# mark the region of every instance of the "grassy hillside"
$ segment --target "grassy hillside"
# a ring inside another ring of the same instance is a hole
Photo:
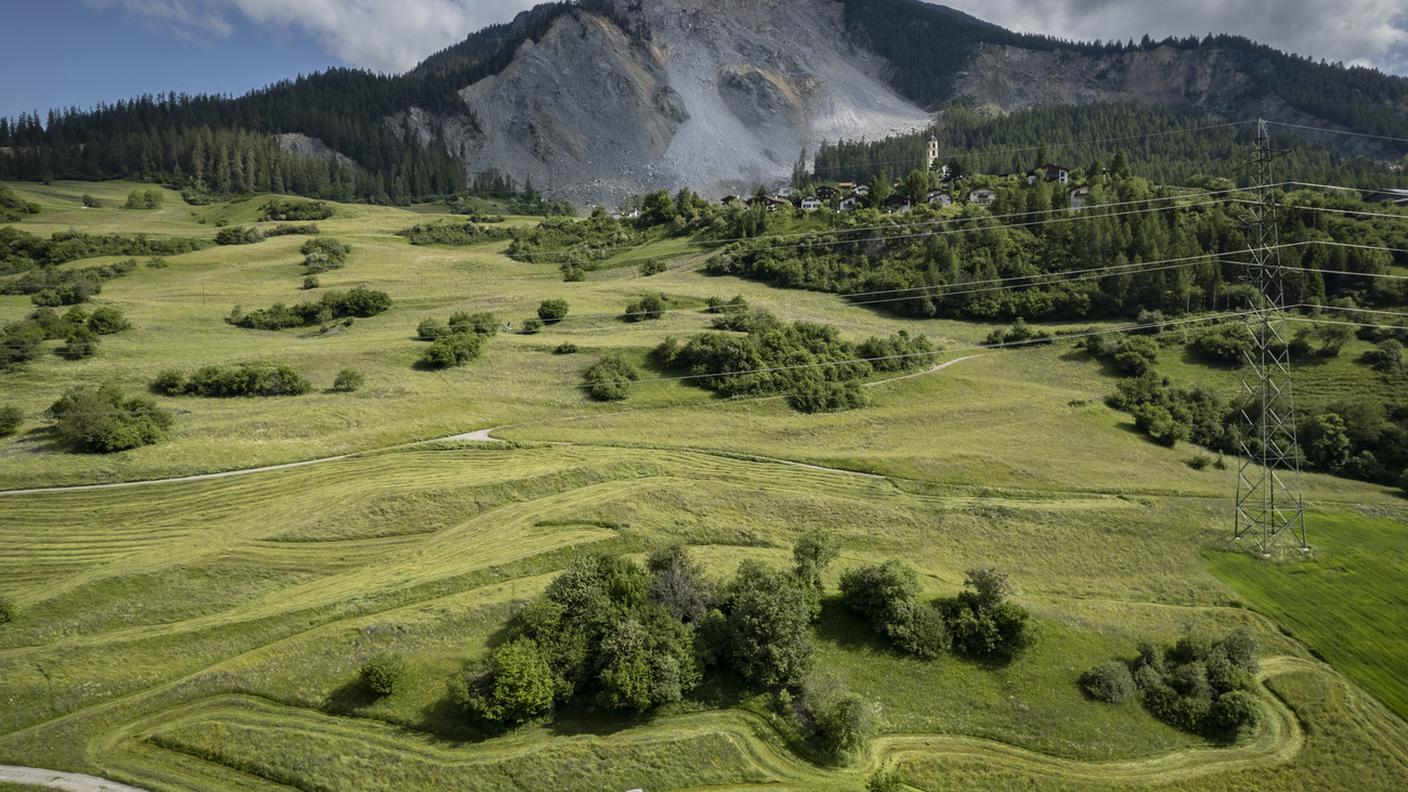
[[[51,355],[0,377],[0,388],[29,414],[19,436],[0,440],[0,487],[142,479],[366,452],[313,466],[220,479],[0,497],[0,594],[15,600],[19,618],[0,627],[0,762],[87,771],[154,789],[688,789],[703,788],[858,789],[876,768],[894,768],[915,788],[1393,788],[1408,785],[1408,724],[1397,670],[1408,660],[1402,637],[1381,624],[1402,622],[1404,500],[1386,489],[1324,476],[1307,476],[1313,556],[1281,566],[1225,552],[1232,473],[1187,465],[1196,448],[1152,445],[1102,402],[1115,380],[1069,344],[1007,353],[964,351],[992,328],[968,323],[895,319],[828,296],[703,275],[692,245],[656,243],[672,269],[647,279],[625,265],[594,271],[584,283],[563,283],[556,262],[517,263],[501,255],[506,241],[465,248],[414,247],[393,233],[428,217],[415,211],[339,205],[321,232],[353,245],[346,267],[323,275],[322,290],[365,284],[393,295],[394,309],[333,334],[241,330],[222,321],[229,308],[300,300],[299,236],[200,251],[107,283],[96,301],[121,307],[134,329],[105,339],[96,357],[76,363]],[[895,653],[830,597],[815,629],[819,665],[880,706],[879,735],[850,767],[814,764],[766,695],[718,683],[648,719],[572,710],[504,734],[481,733],[448,698],[446,682],[502,639],[505,620],[581,553],[606,550],[634,557],[679,540],[718,578],[749,558],[787,564],[795,537],[817,526],[835,531],[843,546],[825,581],[832,598],[843,569],[899,556],[916,567],[926,597],[952,596],[970,567],[992,564],[1008,571],[1041,630],[1034,648],[1001,668],[950,657],[929,664]],[[665,337],[707,329],[710,317],[694,308],[633,325],[613,317],[647,290],[690,300],[738,294],[785,319],[834,323],[849,340],[907,329],[948,345],[941,370],[869,385],[870,407],[827,416],[800,415],[779,398],[727,402],[683,382],[640,382],[624,406],[588,402],[579,387],[583,368],[613,349],[638,361]],[[1262,730],[1230,748],[1169,728],[1134,703],[1112,706],[1085,700],[1076,681],[1086,668],[1191,630],[1214,634],[1247,624],[1263,641]],[[309,396],[256,399],[154,398],[177,413],[173,437],[153,447],[100,458],[56,449],[37,416],[69,384],[112,378],[135,393],[163,369],[253,360],[292,364],[317,386]],[[114,207],[128,184],[18,187],[44,211],[19,226],[32,232],[102,228],[214,237],[214,221],[253,222],[260,199],[193,210],[170,196],[160,212],[78,208],[83,191]],[[487,309],[518,325],[555,296],[571,301],[570,319],[537,335],[499,334],[470,366],[438,373],[416,369],[419,319]],[[361,662],[387,649],[408,657],[409,681],[387,698],[370,699],[356,681]],[[353,395],[322,392],[347,365],[363,370],[367,385]],[[388,448],[489,427],[501,442],[442,441]],[[0,297],[0,321],[21,318],[33,308],[26,297]],[[578,355],[550,354],[564,340],[580,347]]]

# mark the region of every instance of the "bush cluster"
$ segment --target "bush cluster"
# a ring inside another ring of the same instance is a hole
[[[214,238],[215,244],[223,246],[250,245],[263,241],[264,235],[257,229],[253,227],[227,227],[219,230]]]
[[[620,401],[628,398],[633,382],[640,378],[635,368],[627,361],[621,353],[611,353],[601,359],[584,372],[584,380],[587,391],[591,398],[602,401]]]
[[[27,215],[40,213],[41,208],[38,204],[23,200],[6,185],[0,184],[0,222],[19,222]]]
[[[303,264],[306,274],[315,275],[343,267],[351,251],[351,247],[332,238],[318,238],[308,240],[301,246],[300,251],[304,256]]]
[[[1093,356],[1110,363],[1121,373],[1128,376],[1140,376],[1151,370],[1157,362],[1160,348],[1158,342],[1147,336],[1108,334],[1097,334],[1097,329],[1091,328],[1083,341],[1077,344]]]
[[[412,245],[465,246],[507,239],[511,236],[511,232],[503,229],[486,229],[472,221],[466,222],[439,221],[421,224],[396,232],[400,236],[407,238]]]
[[[133,258],[111,264],[81,269],[59,269],[52,267],[35,268],[0,286],[0,294],[28,294],[35,305],[49,307],[81,304],[101,292],[103,282],[124,276],[138,269],[138,262]]]
[[[577,559],[516,617],[508,639],[451,689],[472,716],[489,722],[511,724],[536,718],[565,703],[591,704],[617,711],[644,712],[681,700],[711,672],[732,671],[754,688],[798,684],[809,669],[812,652],[811,615],[802,586],[794,575],[749,559],[740,564],[734,577],[722,586],[711,581],[681,546],[652,552],[645,566],[624,558],[594,555]]]
[[[151,210],[160,209],[164,200],[161,192],[153,189],[139,190],[134,189],[128,195],[123,208],[131,210]]]
[[[189,395],[210,398],[295,396],[311,392],[311,385],[299,373],[287,365],[255,363],[230,366],[205,366],[188,377],[178,371],[164,371],[150,385],[155,392],[169,396]]]
[[[325,202],[274,198],[266,202],[262,208],[261,221],[312,221],[330,219],[334,214],[333,207]]]
[[[118,309],[104,306],[90,314],[77,305],[60,315],[52,307],[38,307],[27,319],[0,328],[0,371],[9,370],[33,359],[38,355],[41,343],[50,340],[63,340],[64,344],[57,350],[60,355],[71,360],[83,359],[96,354],[100,336],[118,333],[130,328],[130,324]]]
[[[12,405],[0,406],[0,437],[4,437],[9,436],[17,432],[24,419],[24,413],[18,406]]]
[[[417,339],[433,342],[423,355],[422,362],[432,368],[445,368],[463,366],[479,356],[487,340],[499,332],[500,322],[496,315],[486,312],[470,313],[461,311],[453,314],[447,324],[435,318],[424,318],[417,327]]]
[[[1237,450],[1237,434],[1231,427],[1235,425],[1234,410],[1210,390],[1202,387],[1189,389],[1175,388],[1170,381],[1151,369],[1139,376],[1122,380],[1118,383],[1115,394],[1108,399],[1109,405],[1134,415],[1137,427],[1157,442],[1170,447],[1187,440],[1212,449],[1230,452]]]
[[[328,292],[319,301],[289,306],[281,303],[245,314],[237,306],[226,319],[229,324],[251,329],[277,330],[330,322],[334,320],[348,317],[365,318],[383,313],[391,307],[391,297],[384,292],[367,289],[363,286],[358,286],[347,292]]]
[[[665,272],[668,268],[667,264],[662,260],[657,258],[651,258],[643,262],[639,267],[640,276],[648,277]]]
[[[715,331],[695,336],[683,345],[669,338],[652,352],[652,361],[663,367],[689,372],[694,383],[728,397],[788,393],[794,409],[815,412],[861,407],[866,401],[859,382],[877,372],[916,370],[932,365],[936,351],[926,338],[902,331],[887,338],[873,338],[856,345],[842,341],[836,327],[800,322],[788,326],[766,312],[733,310],[715,317]]]
[[[670,299],[663,294],[647,294],[628,304],[622,317],[625,321],[633,323],[650,320],[657,320],[662,319],[670,303]]]
[[[428,367],[440,369],[464,366],[479,356],[482,352],[485,336],[470,332],[454,332],[437,338],[423,354],[422,360]]]
[[[1052,339],[1051,335],[1044,331],[1035,330],[1029,326],[1023,318],[1017,317],[1010,327],[992,331],[986,338],[985,344],[989,346],[1025,347],[1046,345],[1051,343]]]
[[[409,667],[401,655],[390,653],[381,653],[370,658],[359,668],[359,678],[369,691],[380,696],[391,695],[405,678]]]
[[[534,228],[516,231],[507,252],[514,259],[530,263],[549,260],[562,262],[564,276],[572,272],[580,273],[578,280],[585,278],[585,271],[591,269],[618,250],[638,244],[643,239],[634,231],[602,209],[598,208],[585,220],[566,217],[547,217]]]
[[[171,416],[148,399],[126,397],[116,385],[106,384],[98,386],[81,386],[69,390],[49,408],[46,414],[54,423],[55,434],[75,451],[90,453],[108,453],[122,451],[156,443],[166,435],[172,424]]]
[[[540,320],[549,325],[561,322],[569,315],[569,303],[564,299],[551,299],[542,301],[536,313]]]
[[[0,274],[11,274],[39,266],[59,264],[75,260],[100,256],[153,256],[176,255],[201,249],[208,244],[193,237],[152,238],[144,234],[127,235],[117,234],[90,234],[71,230],[53,233],[48,240],[9,226],[0,229]]]
[[[1233,742],[1250,732],[1260,723],[1261,709],[1253,693],[1258,665],[1259,645],[1251,631],[1242,626],[1216,642],[1188,634],[1170,646],[1140,645],[1138,657],[1131,663],[1105,663],[1082,676],[1082,685],[1092,698],[1113,703],[1128,699],[1136,692],[1146,709],[1157,718],[1183,730]]]

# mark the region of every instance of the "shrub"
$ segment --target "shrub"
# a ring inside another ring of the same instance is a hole
[[[264,204],[261,219],[265,221],[299,221],[327,219],[333,217],[333,208],[325,202],[319,201],[305,201],[276,198],[270,200]]]
[[[667,309],[668,299],[662,294],[650,294],[628,304],[622,319],[633,323],[648,320],[660,320]]]
[[[511,232],[500,229],[485,229],[471,222],[463,223],[443,221],[421,224],[396,232],[400,236],[407,238],[412,245],[466,246],[491,241],[507,239],[511,236]]]
[[[810,626],[810,614],[806,598],[791,576],[753,560],[742,561],[734,578],[724,589],[726,652],[730,664],[743,678],[756,685],[770,686],[790,684],[800,680],[810,666],[813,649]]]
[[[24,413],[18,406],[12,405],[6,405],[0,408],[0,437],[10,436],[16,433],[24,418]]]
[[[1108,661],[1088,671],[1081,677],[1080,684],[1087,695],[1096,701],[1118,704],[1135,697],[1138,691],[1133,677],[1127,664],[1117,661]]]
[[[534,335],[542,331],[544,324],[540,319],[529,319],[524,321],[521,327],[521,333],[525,335]]]
[[[553,354],[558,355],[566,355],[575,354],[579,351],[577,346],[573,343],[569,342],[564,342],[553,350]]]
[[[5,624],[14,621],[17,615],[17,607],[11,598],[0,596],[0,624]]]
[[[584,282],[586,279],[586,270],[579,266],[564,264],[561,268],[564,282]]]
[[[59,349],[59,353],[65,358],[71,360],[78,360],[88,358],[96,354],[100,337],[86,326],[77,326],[70,330],[65,339],[65,344]]]
[[[342,267],[350,254],[351,248],[335,239],[329,238],[310,239],[301,246],[300,251],[304,256],[303,264],[309,274],[318,274]]]
[[[901,562],[892,560],[878,565],[848,570],[841,577],[840,586],[843,603],[852,611],[863,618],[874,629],[901,650],[926,659],[937,657],[948,647],[948,636],[937,611],[919,600],[919,589],[916,572]]]
[[[302,290],[313,290],[319,288],[320,282],[317,276],[313,275],[304,276],[302,283]]]
[[[1207,360],[1229,364],[1239,364],[1244,361],[1247,353],[1251,350],[1253,339],[1244,326],[1233,324],[1223,324],[1209,328],[1198,335],[1192,344],[1194,351]]]
[[[1260,706],[1256,698],[1252,693],[1242,690],[1235,690],[1223,694],[1217,698],[1208,716],[1211,726],[1229,740],[1236,740],[1252,731],[1260,724],[1262,714]]]
[[[647,260],[640,265],[639,270],[641,276],[648,277],[665,272],[668,268],[666,264],[663,260],[653,258]]]
[[[176,370],[163,370],[157,377],[150,386],[153,392],[168,396],[180,396],[186,393],[188,378],[183,372]]]
[[[563,299],[550,299],[542,302],[538,309],[537,314],[540,320],[547,324],[556,324],[567,317],[569,310],[568,302]]]
[[[629,395],[631,384],[640,377],[632,365],[619,353],[611,353],[587,369],[583,376],[589,394],[592,398],[603,401],[618,401],[626,399]]]
[[[904,792],[904,783],[898,772],[891,770],[880,770],[868,778],[865,788],[866,792]]]
[[[149,400],[125,397],[115,385],[107,384],[96,387],[81,386],[68,391],[48,409],[47,415],[54,421],[54,429],[59,438],[76,451],[93,453],[110,453],[152,444],[163,438],[171,426],[171,416]]]
[[[492,337],[498,334],[500,324],[499,320],[493,313],[481,312],[471,314],[464,312],[457,312],[449,319],[449,327],[452,332],[459,332],[472,333],[482,336]]]
[[[842,762],[857,754],[875,729],[875,706],[833,678],[809,678],[804,686],[804,697],[811,716],[813,737],[821,751],[833,761]]]
[[[460,696],[464,705],[471,714],[488,721],[504,723],[520,723],[548,712],[552,707],[554,696],[554,682],[552,670],[536,643],[531,638],[518,638],[496,649],[480,675],[466,686]]]
[[[311,391],[311,385],[297,372],[289,366],[280,364],[241,364],[236,366],[208,366],[200,369],[186,381],[182,392],[204,398],[270,397],[303,395]],[[175,396],[173,372],[163,372],[152,385],[152,389]]]
[[[148,260],[145,266],[151,269],[163,269],[169,266],[168,262],[163,257],[155,257]]]
[[[829,533],[823,530],[815,529],[806,532],[799,537],[793,548],[794,574],[805,589],[808,599],[809,608],[813,621],[820,616],[824,585],[822,577],[825,570],[840,553],[840,543]]]
[[[130,328],[130,324],[118,309],[112,307],[104,306],[95,310],[87,320],[87,328],[100,335],[111,335],[121,332]]]
[[[1202,471],[1214,462],[1213,458],[1206,454],[1200,453],[1189,459],[1187,463],[1192,470]]]
[[[1403,371],[1405,367],[1404,356],[1404,346],[1399,340],[1390,338],[1379,342],[1375,349],[1368,351],[1361,356],[1361,361],[1369,365],[1377,371],[1384,373],[1397,373]]]
[[[374,655],[360,667],[359,676],[363,684],[374,693],[383,696],[391,694],[404,678],[407,672],[407,663],[400,655],[389,653]]]
[[[318,301],[289,306],[281,303],[245,314],[237,306],[225,320],[237,326],[253,329],[276,330],[304,326],[349,317],[367,318],[384,312],[392,306],[391,298],[385,292],[370,290],[363,286],[359,286],[347,292],[327,292]]]
[[[133,190],[129,194],[123,208],[131,210],[153,210],[161,208],[163,201],[163,196],[158,190]]]
[[[954,600],[944,604],[945,619],[955,648],[968,655],[1008,661],[1015,657],[1035,640],[1035,630],[1025,609],[1007,600],[1011,590],[1005,575],[993,568],[969,570],[965,579],[965,590]]]
[[[851,380],[840,382],[828,381],[816,376],[801,378],[793,391],[788,394],[788,404],[795,410],[809,414],[837,412],[864,407],[869,402],[859,381]]]
[[[84,193],[81,198],[82,204],[85,208],[98,208],[100,204],[99,200],[94,196]]]
[[[263,237],[268,238],[281,236],[298,235],[318,235],[320,231],[319,227],[314,223],[301,224],[283,223],[271,228],[263,230]]]
[[[463,332],[456,332],[439,338],[433,342],[422,358],[423,362],[430,367],[440,369],[463,366],[478,357],[482,351],[484,337],[473,333]]]
[[[336,375],[332,389],[336,392],[349,393],[359,390],[364,385],[364,376],[359,370],[347,368],[340,371]]]
[[[215,237],[215,244],[225,246],[250,245],[263,241],[264,236],[258,229],[251,227],[230,227],[219,230]]]
[[[728,300],[716,296],[708,298],[706,302],[707,306],[707,311],[712,314],[735,313],[746,311],[749,305],[746,299],[740,295],[736,296]]]
[[[434,318],[425,318],[419,324],[417,328],[417,339],[431,341],[447,335],[451,332],[449,327],[439,320]]]
[[[1045,345],[1052,343],[1051,335],[1047,332],[1034,330],[1028,326],[1024,319],[1018,317],[1010,327],[993,331],[987,338],[985,343],[989,346],[1010,346],[1021,347]]]

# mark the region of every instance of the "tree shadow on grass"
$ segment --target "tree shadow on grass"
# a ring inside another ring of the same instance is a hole
[[[326,712],[337,715],[356,715],[363,709],[379,700],[381,696],[368,688],[359,676],[354,678],[330,692],[323,702],[322,709]]]
[[[823,601],[822,612],[815,625],[815,629],[818,640],[848,651],[867,651],[872,653],[896,656],[907,656],[894,648],[867,623],[844,606],[839,598],[831,598]]]

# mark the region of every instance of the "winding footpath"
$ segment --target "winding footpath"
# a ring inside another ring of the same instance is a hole
[[[7,782],[72,792],[147,792],[140,788],[111,781],[91,775],[17,766],[0,765],[0,782]]]

